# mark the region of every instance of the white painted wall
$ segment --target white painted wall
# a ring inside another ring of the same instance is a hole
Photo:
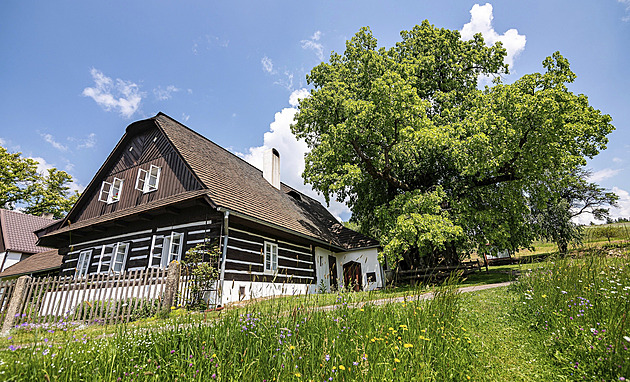
[[[4,259],[4,265],[0,271],[0,272],[5,270],[7,268],[19,262],[22,258],[22,253],[8,251],[7,253],[6,251],[6,259]],[[0,259],[0,264],[2,264],[1,261]]]
[[[330,280],[328,255],[336,256],[338,283],[339,287],[343,287],[343,265],[351,261],[360,262],[362,272],[362,283],[364,290],[373,290],[383,286],[382,274],[382,268],[378,260],[378,252],[376,248],[364,249],[340,253],[335,253],[316,246],[315,251],[316,272],[317,276],[316,284],[298,284],[240,281],[224,281],[221,305],[253,299],[271,297],[290,296],[319,293],[319,285],[323,280],[326,290],[330,291]],[[370,272],[375,272],[376,281],[368,283],[366,274]],[[240,294],[240,287],[244,287],[244,294]]]
[[[292,296],[317,293],[317,289],[315,285],[303,284],[280,283],[260,282],[238,281],[225,281],[222,296],[222,304],[224,305],[241,301],[266,297]],[[241,287],[244,287],[244,293],[241,297],[239,293]]]
[[[335,255],[330,251],[316,246],[315,251],[316,270],[317,276],[317,282],[318,290],[323,280],[325,290],[330,291],[330,287],[331,283],[329,272],[329,266],[328,255]]]
[[[378,259],[378,252],[377,248],[370,248],[346,252],[336,254],[337,260],[337,270],[340,289],[343,284],[343,265],[349,262],[354,261],[361,264],[363,290],[373,290],[383,286],[382,273],[382,269]],[[368,283],[366,274],[374,271],[377,281]]]

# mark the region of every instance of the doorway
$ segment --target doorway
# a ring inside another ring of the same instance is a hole
[[[338,288],[337,281],[337,274],[336,257],[328,255],[328,260],[329,268],[330,286],[330,290],[335,292]]]
[[[362,289],[362,279],[361,264],[355,261],[351,261],[343,265],[344,286],[345,285],[347,289],[348,287],[357,292]]]

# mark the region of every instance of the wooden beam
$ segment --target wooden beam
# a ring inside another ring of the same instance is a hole
[[[137,216],[139,220],[146,221],[151,221],[155,218],[154,217],[146,213],[142,213]]]
[[[169,214],[179,215],[181,211],[180,209],[170,206],[168,206],[164,208],[165,212]]]

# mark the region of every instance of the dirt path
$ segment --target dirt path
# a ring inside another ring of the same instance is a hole
[[[396,297],[381,299],[367,301],[348,304],[351,307],[358,307],[367,304],[382,305],[407,301],[418,300],[428,300],[434,298],[434,292],[428,292],[423,294],[417,295]],[[466,293],[475,292],[483,290],[502,287],[510,285],[513,282],[505,282],[475,286],[461,287],[457,289],[461,293]],[[317,308],[315,310],[328,311],[333,310],[339,305],[330,305]]]

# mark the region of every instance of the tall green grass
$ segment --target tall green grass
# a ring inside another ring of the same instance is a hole
[[[155,326],[148,330],[121,327],[113,336],[101,338],[75,337],[70,330],[52,343],[46,339],[47,331],[33,333],[33,345],[0,353],[0,380],[118,381],[206,381],[210,380],[233,381],[320,381],[425,380],[430,381],[467,380],[476,359],[470,339],[460,320],[460,296],[453,285],[438,290],[432,300],[412,300],[380,306],[369,302],[349,303],[348,294],[338,294],[333,309],[327,310],[315,305],[295,304],[287,309],[286,301],[249,306],[243,310],[229,311],[217,320],[206,322],[193,322],[184,317],[166,326]]]
[[[599,250],[591,250],[587,257],[556,259],[545,266],[522,275],[513,287],[519,298],[515,308],[516,314],[527,326],[537,334],[542,344],[547,350],[547,356],[564,370],[565,377],[571,380],[624,380],[630,376],[630,267],[628,253],[612,257]]]

